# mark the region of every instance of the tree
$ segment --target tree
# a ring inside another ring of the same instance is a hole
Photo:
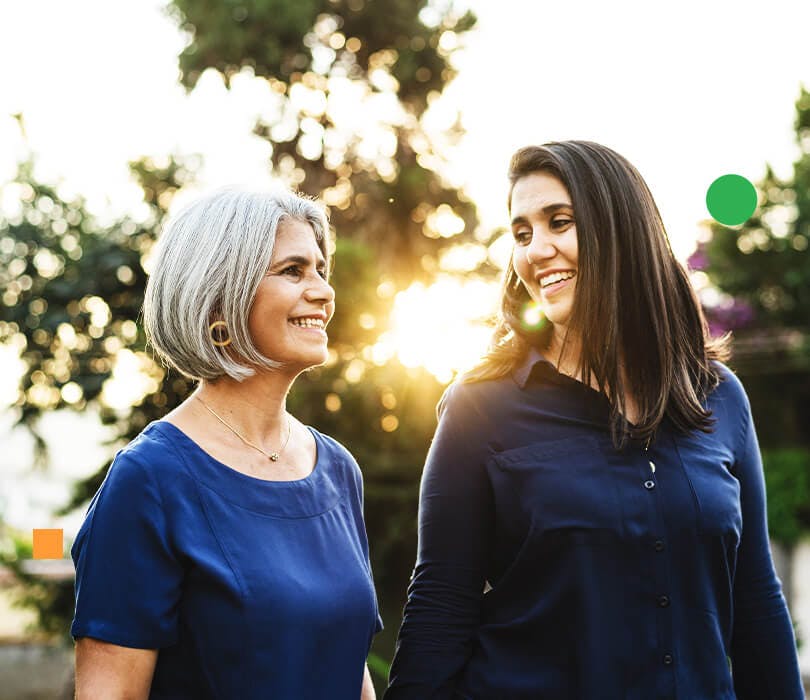
[[[200,0],[174,0],[172,13],[191,39],[180,57],[181,81],[191,90],[206,69],[218,70],[228,85],[237,74],[253,75],[266,82],[270,96],[266,115],[256,123],[256,133],[272,145],[272,170],[300,190],[323,197],[332,208],[332,219],[341,239],[364,244],[378,265],[398,285],[426,276],[436,255],[457,233],[471,233],[476,220],[474,207],[461,193],[443,183],[437,171],[442,162],[420,120],[454,73],[449,61],[458,36],[475,23],[472,14],[456,15],[451,5],[401,0],[310,0],[298,3],[264,0],[214,5]],[[444,137],[452,139],[461,133],[456,125]],[[362,299],[367,308],[375,308],[374,299]]]
[[[713,222],[710,239],[700,244],[690,261],[693,268],[704,270],[714,287],[724,294],[720,301],[707,307],[708,318],[717,331],[736,329],[733,341],[733,362],[748,390],[763,452],[768,490],[771,533],[790,545],[801,533],[810,531],[810,415],[805,408],[810,400],[810,192],[810,92],[802,87],[796,105],[796,130],[799,153],[790,179],[780,180],[769,166],[762,181],[757,184],[760,206],[750,220],[734,229]]]
[[[87,210],[81,198],[69,201],[60,198],[57,188],[37,181],[33,176],[33,162],[21,164],[15,183],[20,209],[0,223],[0,291],[3,300],[0,342],[17,345],[25,367],[17,403],[20,421],[36,436],[37,419],[45,411],[69,408],[83,411],[88,405],[98,409],[103,422],[116,425],[121,438],[129,438],[190,390],[187,382],[176,379],[161,386],[165,371],[145,352],[143,329],[137,325],[146,279],[144,264],[174,193],[191,178],[193,164],[169,158],[165,164],[146,158],[130,165],[143,190],[149,213],[141,222],[126,218],[109,226],[101,226]],[[141,367],[145,379],[142,394],[134,398],[135,406],[119,407],[104,398],[104,388],[123,352],[132,354]],[[69,508],[86,501],[100,481],[98,477],[80,489]]]

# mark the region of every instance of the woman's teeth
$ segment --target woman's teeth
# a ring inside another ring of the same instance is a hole
[[[546,287],[561,281],[569,279],[573,277],[575,273],[571,271],[555,273],[541,278],[541,287]]]
[[[322,329],[324,328],[324,324],[323,320],[319,319],[305,318],[300,318],[296,319],[291,319],[290,322],[293,325],[305,328],[313,328]]]

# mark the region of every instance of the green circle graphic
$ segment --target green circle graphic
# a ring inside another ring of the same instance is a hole
[[[757,193],[753,184],[745,177],[735,174],[726,174],[715,179],[707,190],[706,199],[707,208],[714,219],[723,225],[732,226],[741,224],[748,220],[755,211],[757,204]]]

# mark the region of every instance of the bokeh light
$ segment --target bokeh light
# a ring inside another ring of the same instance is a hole
[[[524,330],[535,332],[541,330],[545,324],[547,320],[540,305],[533,301],[525,303],[520,316],[521,324]]]
[[[117,353],[110,378],[106,380],[103,386],[101,397],[102,402],[110,408],[123,411],[132,406],[139,405],[147,395],[157,391],[164,374],[160,366],[146,353],[122,349]]]

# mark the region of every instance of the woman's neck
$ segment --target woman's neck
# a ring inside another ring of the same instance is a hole
[[[553,363],[559,373],[570,377],[585,384],[581,366],[581,356],[582,348],[580,340],[574,333],[569,331],[566,339],[565,331],[554,328],[547,349],[547,359]],[[624,387],[624,399],[623,414],[630,423],[636,423],[639,416],[639,410],[634,396],[629,390],[626,374],[621,364],[619,370]],[[595,376],[591,375],[589,384],[594,390],[601,391]],[[614,401],[611,397],[612,389],[607,386],[607,393],[609,400]]]
[[[264,436],[278,432],[279,428],[287,424],[286,413],[286,398],[293,380],[278,372],[264,371],[247,378],[240,382],[226,376],[213,381],[202,381],[194,395],[234,427],[238,426],[240,433],[249,440],[259,441]]]
[[[572,332],[558,326],[554,326],[546,350],[548,358],[560,373],[581,381],[581,374],[579,370],[581,350],[581,344],[578,337]]]

